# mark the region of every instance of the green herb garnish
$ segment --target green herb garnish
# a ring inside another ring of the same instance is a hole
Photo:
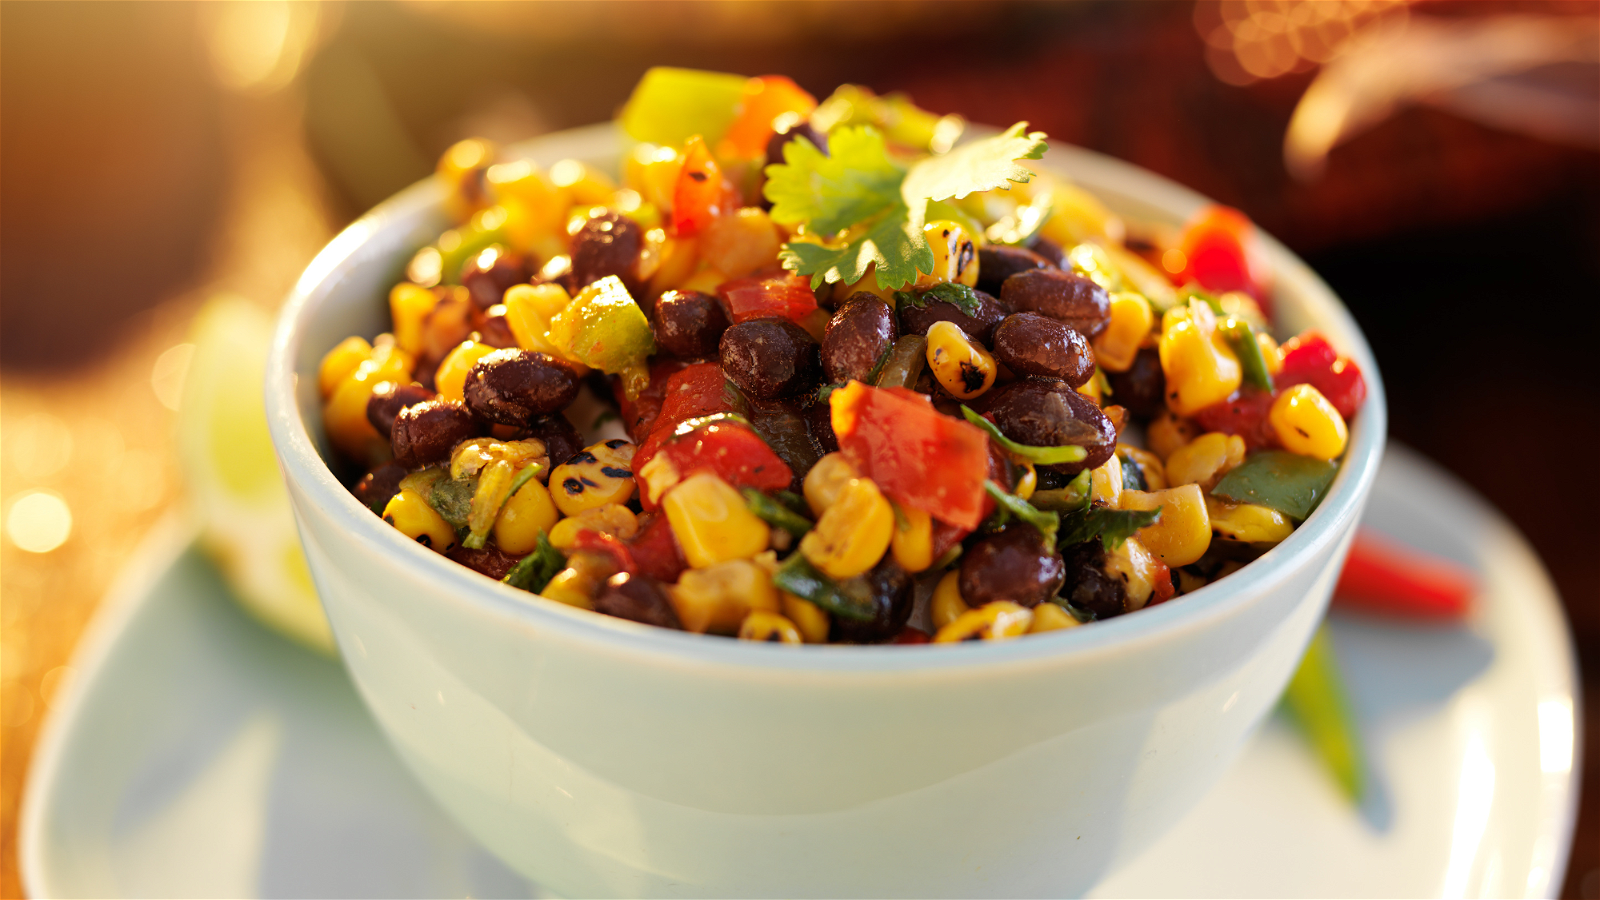
[[[745,499],[749,510],[768,524],[781,529],[796,537],[801,537],[814,526],[812,521],[797,514],[757,489],[745,488],[740,491]]]
[[[536,549],[522,558],[507,574],[502,580],[505,584],[534,593],[539,593],[557,573],[561,571],[566,565],[565,557],[550,544],[543,530],[538,535]]]
[[[1088,453],[1085,447],[1070,444],[1057,447],[1041,447],[1021,444],[1006,437],[994,424],[963,404],[961,408],[965,419],[983,430],[1006,450],[1038,465],[1046,465],[1078,462],[1087,458]]]
[[[1007,492],[992,481],[985,480],[985,490],[995,501],[1000,510],[1006,515],[1013,516],[1031,525],[1037,529],[1047,545],[1054,546],[1061,517],[1056,513],[1043,511],[1035,507],[1027,501]]]
[[[424,495],[430,504],[445,520],[459,531],[467,527],[471,512],[471,503],[477,488],[477,479],[456,480],[448,477],[441,477],[434,480],[430,492]]]
[[[1244,382],[1270,394],[1275,389],[1272,376],[1268,370],[1262,350],[1250,325],[1241,319],[1229,318],[1219,324],[1219,328],[1240,362]]]
[[[894,296],[898,305],[920,308],[931,302],[940,301],[947,302],[955,306],[968,316],[977,316],[981,310],[981,303],[974,288],[957,282],[941,282],[923,291],[896,291]]]
[[[1057,489],[1036,490],[1029,500],[1037,508],[1065,513],[1074,512],[1080,510],[1089,504],[1092,490],[1092,470],[1084,469],[1065,487]]]
[[[1337,463],[1283,451],[1266,451],[1251,455],[1240,465],[1225,475],[1210,492],[1215,496],[1236,502],[1262,505],[1300,520],[1306,519],[1325,497],[1338,470]]]
[[[1091,506],[1066,515],[1063,519],[1059,545],[1064,547],[1086,542],[1099,536],[1105,551],[1114,551],[1140,529],[1153,524],[1160,519],[1160,508],[1152,510],[1123,510],[1100,506]]]
[[[773,576],[773,582],[776,587],[815,604],[829,613],[853,620],[864,621],[874,619],[878,608],[866,578],[858,577],[838,583],[812,566],[802,553],[794,552],[779,568]]]

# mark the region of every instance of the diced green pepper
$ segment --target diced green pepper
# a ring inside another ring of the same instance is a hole
[[[1212,490],[1212,494],[1235,502],[1258,504],[1273,509],[1300,520],[1307,518],[1327,494],[1330,485],[1338,471],[1338,463],[1282,451],[1265,451],[1250,455],[1243,463],[1226,474]]]
[[[680,148],[691,136],[700,135],[713,148],[736,118],[748,79],[738,75],[672,67],[653,67],[644,74],[620,114],[619,121],[625,132],[635,140]]]
[[[503,208],[496,206],[478,212],[466,225],[443,232],[436,245],[440,255],[440,277],[442,282],[448,284],[458,284],[464,266],[470,258],[491,245],[505,242],[507,238],[505,227],[507,215]]]
[[[559,313],[552,318],[549,331],[550,342],[563,353],[605,373],[623,376],[625,390],[631,399],[648,384],[647,358],[656,350],[649,322],[618,277],[608,276],[586,287]]]

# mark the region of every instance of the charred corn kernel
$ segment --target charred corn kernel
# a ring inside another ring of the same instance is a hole
[[[452,450],[450,461],[450,477],[459,480],[469,478],[479,473],[486,466],[498,461],[509,462],[516,471],[534,463],[547,468],[548,456],[544,443],[536,438],[513,441],[504,441],[491,437],[482,437],[463,441]]]
[[[363,338],[352,336],[343,340],[324,356],[319,366],[319,389],[324,400],[330,398],[340,383],[354,373],[360,365],[371,357],[374,348]]]
[[[1169,485],[1198,484],[1204,490],[1209,490],[1223,475],[1244,461],[1246,446],[1241,436],[1212,432],[1199,436],[1187,444],[1173,451],[1166,461],[1165,471]]]
[[[1019,463],[1020,473],[1014,493],[1019,499],[1029,500],[1037,488],[1037,474],[1034,464],[1028,461],[1023,461]]]
[[[1151,451],[1118,443],[1116,453],[1124,458],[1125,479],[1129,459],[1137,466],[1142,474],[1147,490],[1161,490],[1169,486],[1163,459]]]
[[[1091,500],[1102,502],[1109,506],[1115,507],[1122,492],[1123,479],[1122,460],[1114,453],[1105,463],[1091,471]]]
[[[789,593],[780,591],[782,610],[786,618],[794,624],[805,643],[826,643],[830,626],[829,614],[815,604]]]
[[[744,499],[734,488],[712,473],[701,472],[680,483],[667,492],[662,502],[670,527],[691,567],[703,568],[726,561],[749,558],[767,549],[770,537],[769,525],[748,510]]]
[[[1254,504],[1234,504],[1209,495],[1205,498],[1211,529],[1216,537],[1250,543],[1276,544],[1288,537],[1293,530],[1293,523],[1283,514],[1270,508]]]
[[[1140,347],[1154,325],[1154,316],[1148,301],[1141,295],[1131,292],[1119,292],[1111,295],[1109,323],[1106,328],[1093,342],[1096,363],[1107,371],[1121,373],[1130,368]]]
[[[641,142],[624,160],[623,173],[626,185],[639,193],[644,200],[662,210],[670,210],[673,203],[676,185],[682,168],[683,161],[681,155],[674,148]]]
[[[631,466],[636,446],[625,440],[613,439],[592,445],[553,470],[549,481],[551,493],[557,507],[565,516],[575,516],[585,511],[609,504],[624,504],[632,497],[636,485]]]
[[[714,632],[733,633],[748,615],[757,611],[776,613],[779,608],[778,592],[765,568],[748,559],[733,559],[702,568],[685,570],[669,597],[685,630],[697,633]]]
[[[859,472],[844,457],[842,453],[836,451],[822,456],[807,474],[803,482],[803,492],[809,506],[815,515],[820,516],[833,504],[850,481],[859,477]]]
[[[561,519],[548,529],[548,538],[553,547],[565,551],[575,546],[579,533],[585,531],[608,535],[624,541],[633,538],[638,532],[637,518],[629,507],[612,503],[584,511],[575,516]]]
[[[435,375],[436,388],[441,399],[459,401],[464,400],[464,385],[468,372],[480,359],[494,352],[497,348],[470,339],[464,341],[447,355],[440,364]]]
[[[711,267],[733,278],[743,277],[760,268],[776,263],[781,245],[779,233],[766,212],[758,207],[742,207],[732,215],[714,217],[707,226],[698,243],[701,258]]]
[[[1104,569],[1109,576],[1120,579],[1123,583],[1128,611],[1138,610],[1147,604],[1153,592],[1161,563],[1156,558],[1136,537],[1130,537],[1115,549],[1106,552]]]
[[[1281,372],[1283,364],[1283,352],[1277,341],[1268,333],[1264,330],[1256,330],[1255,337],[1265,362],[1268,373],[1275,376]]]
[[[389,301],[396,343],[402,349],[414,355],[421,354],[425,350],[424,329],[426,318],[438,303],[438,296],[431,290],[409,282],[401,282],[392,289],[389,296]]]
[[[930,601],[930,615],[934,629],[941,629],[971,610],[962,597],[959,587],[959,571],[950,571],[941,578],[936,587]]]
[[[967,611],[945,626],[940,627],[933,638],[934,643],[959,642],[973,640],[1003,640],[1015,638],[1027,633],[1032,625],[1034,616],[1033,611],[1010,601],[995,601]]]
[[[408,537],[442,554],[456,544],[456,532],[442,516],[428,504],[422,495],[412,490],[401,490],[386,505],[382,516],[383,520]]]
[[[1039,633],[1076,627],[1081,624],[1073,615],[1054,602],[1045,602],[1040,604],[1033,609],[1034,617],[1029,633]]]
[[[535,478],[526,482],[505,502],[496,519],[493,532],[496,544],[505,554],[520,555],[536,550],[539,533],[550,533],[560,518],[546,487]]]
[[[1161,509],[1159,521],[1136,532],[1137,539],[1170,567],[1187,565],[1200,559],[1209,546],[1212,534],[1203,493],[1198,485],[1189,484],[1157,491],[1124,490],[1119,501],[1119,508],[1133,510]]]
[[[566,191],[574,204],[604,205],[609,199],[618,186],[600,170],[573,159],[563,159],[552,165],[549,171],[549,179],[554,186]]]
[[[772,642],[796,645],[804,643],[802,636],[795,624],[778,613],[766,611],[755,611],[747,615],[740,626],[738,634],[738,639],[761,642]]]
[[[485,175],[488,169],[493,163],[498,151],[491,141],[474,138],[458,142],[447,149],[437,163],[437,175],[446,187],[445,209],[456,223],[465,223],[474,212],[488,205],[488,195]]]
[[[1343,453],[1348,440],[1348,430],[1342,416],[1318,389],[1308,384],[1297,384],[1284,391],[1273,403],[1269,411],[1268,420],[1285,449],[1294,453],[1326,460],[1335,459]]]
[[[1180,415],[1191,415],[1201,409],[1224,400],[1238,388],[1242,381],[1242,367],[1222,334],[1217,331],[1214,312],[1203,301],[1193,300],[1189,306],[1169,310],[1164,317],[1159,349],[1160,362],[1165,376],[1168,408]]]
[[[889,502],[869,478],[856,478],[847,483],[836,499],[822,514],[815,525],[801,540],[798,550],[817,568],[834,579],[845,580],[865,573],[878,563],[891,544],[895,527],[894,512]]]
[[[984,393],[993,385],[997,372],[995,360],[981,343],[970,338],[960,327],[949,321],[938,321],[928,328],[926,358],[930,368],[941,385],[954,397],[965,400],[974,398]]]
[[[323,410],[324,426],[329,440],[350,458],[372,464],[381,462],[389,456],[389,436],[378,434],[366,417],[366,407],[374,387],[384,381],[408,382],[414,362],[411,356],[391,344],[374,348],[372,355],[337,385]]]
[[[925,571],[933,564],[931,521],[931,516],[923,510],[901,506],[898,511],[891,543],[891,551],[897,564],[907,572],[914,573]]]
[[[930,273],[919,273],[916,283],[918,287],[927,287],[942,282],[953,282],[975,287],[979,273],[979,267],[976,245],[973,238],[962,225],[952,220],[945,219],[928,222],[923,229],[924,237],[934,256],[934,265]]]
[[[1168,410],[1163,410],[1154,417],[1145,430],[1150,451],[1163,460],[1170,458],[1174,452],[1194,439],[1200,432],[1195,423]]]

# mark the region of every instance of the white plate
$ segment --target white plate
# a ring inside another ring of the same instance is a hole
[[[229,602],[217,574],[180,531],[155,536],[78,651],[76,683],[65,684],[37,747],[24,805],[20,843],[23,880],[33,896],[530,896],[538,893],[467,839],[413,784],[374,727],[342,670],[258,628]],[[1476,568],[1485,590],[1471,622],[1459,627],[1412,627],[1350,617],[1335,618],[1334,638],[1372,761],[1376,787],[1364,809],[1352,809],[1287,726],[1273,718],[1214,792],[1162,841],[1095,889],[1095,896],[1551,896],[1561,887],[1576,808],[1575,668],[1565,621],[1548,577],[1522,538],[1475,496],[1414,454],[1390,447],[1364,523]]]

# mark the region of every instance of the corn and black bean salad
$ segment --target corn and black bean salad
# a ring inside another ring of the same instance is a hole
[[[327,437],[349,465],[355,495],[404,535],[476,571],[557,602],[663,627],[782,643],[914,643],[1001,639],[1077,626],[1172,600],[1236,570],[1287,537],[1326,494],[1366,388],[1359,369],[1314,332],[1277,343],[1270,330],[1270,290],[1243,215],[1215,206],[1181,229],[1134,234],[1089,193],[1029,166],[1046,152],[1045,136],[1020,123],[997,135],[962,141],[963,121],[848,85],[820,103],[788,79],[651,69],[619,116],[628,141],[619,178],[571,159],[544,170],[475,139],[452,146],[438,163],[455,226],[417,253],[389,295],[392,329],[371,342],[353,336],[329,351],[320,370]]]

